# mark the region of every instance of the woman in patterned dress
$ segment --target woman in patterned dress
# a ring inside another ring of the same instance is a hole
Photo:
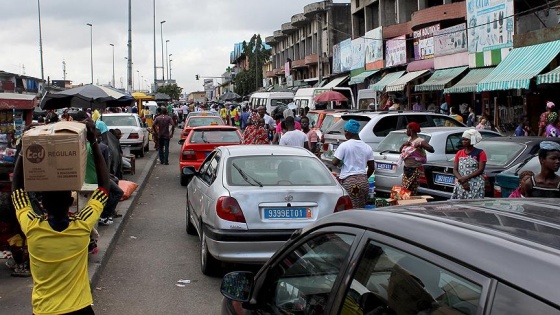
[[[419,168],[427,161],[426,152],[434,153],[433,147],[425,140],[417,135],[421,131],[419,123],[414,122],[407,124],[406,133],[409,137],[407,142],[402,145],[401,149],[401,153],[398,164],[404,163],[402,179],[402,187],[411,191],[411,195],[417,195],[418,179],[420,173]]]
[[[263,119],[256,113],[252,113],[248,121],[248,124],[244,131],[243,136],[243,144],[269,144],[270,142],[268,135],[268,131],[264,128],[264,121],[258,122]]]
[[[482,138],[481,134],[475,129],[469,129],[463,133],[461,140],[464,148],[456,154],[454,168],[453,172],[456,179],[455,186],[452,194],[451,199],[480,199],[484,198],[485,190],[485,182],[483,175],[487,159],[486,153],[482,150],[474,147]]]

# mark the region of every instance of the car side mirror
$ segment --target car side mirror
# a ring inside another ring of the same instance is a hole
[[[185,141],[185,139],[180,139],[178,142],[179,145],[183,145],[183,144]]]
[[[247,302],[249,301],[254,284],[254,276],[252,272],[242,271],[238,272],[232,272],[227,274],[223,277],[220,290],[222,294],[225,297],[232,300],[242,302]]]
[[[182,169],[182,173],[183,175],[192,176],[198,175],[198,172],[188,167],[186,167]]]

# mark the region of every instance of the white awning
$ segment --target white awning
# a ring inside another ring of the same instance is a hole
[[[348,79],[348,76],[346,76],[342,77],[336,78],[331,81],[324,86],[322,87],[327,88],[331,88],[336,87],[344,82]]]

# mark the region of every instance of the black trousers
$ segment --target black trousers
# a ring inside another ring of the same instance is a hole
[[[86,307],[76,311],[68,313],[62,314],[63,315],[93,315],[95,314],[91,305],[90,305]]]

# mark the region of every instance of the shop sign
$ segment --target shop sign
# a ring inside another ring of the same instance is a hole
[[[467,51],[467,43],[466,24],[464,23],[455,26],[443,29],[437,30],[434,34],[435,56],[441,56],[459,53]]]
[[[386,67],[389,67],[408,63],[407,62],[406,41],[406,35],[402,35],[386,41]]]
[[[341,45],[337,44],[333,46],[333,74],[340,73],[341,71],[341,61],[340,46]]]
[[[468,34],[468,49],[469,53],[473,53],[512,47],[513,45],[514,23],[514,0],[466,0],[467,12]]]
[[[351,41],[352,63],[351,69],[349,70],[359,69],[363,69],[365,65],[365,39],[364,37],[360,37]]]
[[[434,33],[440,30],[440,25],[436,24],[413,32],[413,36],[414,54],[415,60],[422,60],[434,58]]]
[[[352,46],[351,39],[347,39],[339,43],[341,44],[340,45],[341,65],[341,72],[346,72],[351,70],[352,64]]]
[[[286,61],[284,67],[284,74],[285,78],[288,78],[289,77],[291,73],[290,74],[291,70],[291,61]]]
[[[369,70],[383,68],[383,46],[382,27],[378,27],[365,33],[365,42],[366,46],[365,51],[365,64],[366,70]]]

